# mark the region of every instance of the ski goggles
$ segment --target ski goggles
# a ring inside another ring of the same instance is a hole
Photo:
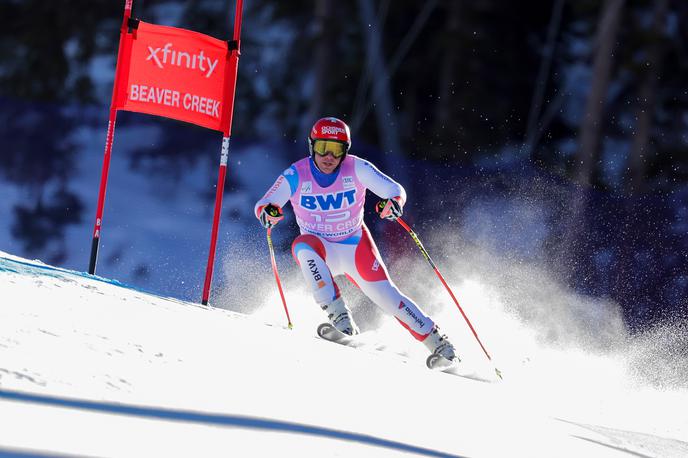
[[[313,151],[320,156],[325,157],[330,152],[334,158],[339,158],[345,155],[347,151],[347,145],[343,143],[337,141],[323,140],[314,140],[313,145]]]

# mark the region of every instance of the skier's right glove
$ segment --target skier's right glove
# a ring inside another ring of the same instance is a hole
[[[284,218],[283,212],[280,206],[272,204],[268,204],[260,208],[259,219],[262,225],[267,229],[274,227],[280,221]]]

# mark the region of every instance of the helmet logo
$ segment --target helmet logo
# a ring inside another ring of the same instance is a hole
[[[347,132],[344,128],[336,126],[324,126],[321,128],[322,134],[327,135],[331,135],[344,134]]]

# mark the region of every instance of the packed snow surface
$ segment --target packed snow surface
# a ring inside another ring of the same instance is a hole
[[[314,330],[323,317],[308,295],[287,278],[287,300],[295,327],[289,330],[275,285],[259,281],[253,288],[253,304],[237,304],[236,311],[216,292],[216,302],[226,306],[224,310],[157,296],[105,279],[0,253],[0,455],[42,456],[69,455],[106,456],[299,456],[622,457],[627,456],[688,457],[688,390],[686,381],[685,328],[672,325],[640,336],[626,336],[616,314],[598,303],[576,308],[584,299],[571,297],[537,275],[519,291],[509,291],[510,302],[499,285],[484,276],[465,277],[447,276],[494,360],[488,362],[452,303],[445,300],[443,289],[432,289],[443,306],[433,307],[433,315],[455,342],[463,359],[458,375],[431,371],[424,367],[425,350],[390,318],[374,316],[357,349],[318,339]],[[495,365],[504,373],[501,381],[494,376]],[[534,297],[531,288],[548,299]],[[594,316],[584,315],[593,306]]]

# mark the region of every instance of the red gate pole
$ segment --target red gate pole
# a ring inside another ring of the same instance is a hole
[[[210,245],[201,303],[207,306],[209,298],[212,279],[221,211],[229,150],[229,144],[234,104],[234,96],[236,88],[236,77],[240,52],[240,39],[242,12],[243,0],[236,0],[233,39],[229,44],[229,61],[224,72],[233,72],[234,78],[225,78],[225,84],[223,101],[225,105],[223,109],[223,117],[227,120],[223,134],[220,163],[216,191],[216,195]]]
[[[127,32],[128,23],[131,15],[133,4],[133,0],[126,0],[121,30],[115,78],[113,85],[112,97],[109,116],[104,155],[99,191],[95,222],[92,241],[88,273],[95,274],[99,248],[99,244],[106,191],[115,128],[117,112],[115,105],[117,94],[120,67],[124,54],[124,38]]]
[[[229,136],[224,136],[222,142],[221,158],[216,189],[216,196],[209,254],[206,268],[206,272],[202,298],[202,304],[207,306],[212,278],[217,241],[217,237],[219,226],[219,221],[221,213],[224,187],[226,174],[229,146]]]

